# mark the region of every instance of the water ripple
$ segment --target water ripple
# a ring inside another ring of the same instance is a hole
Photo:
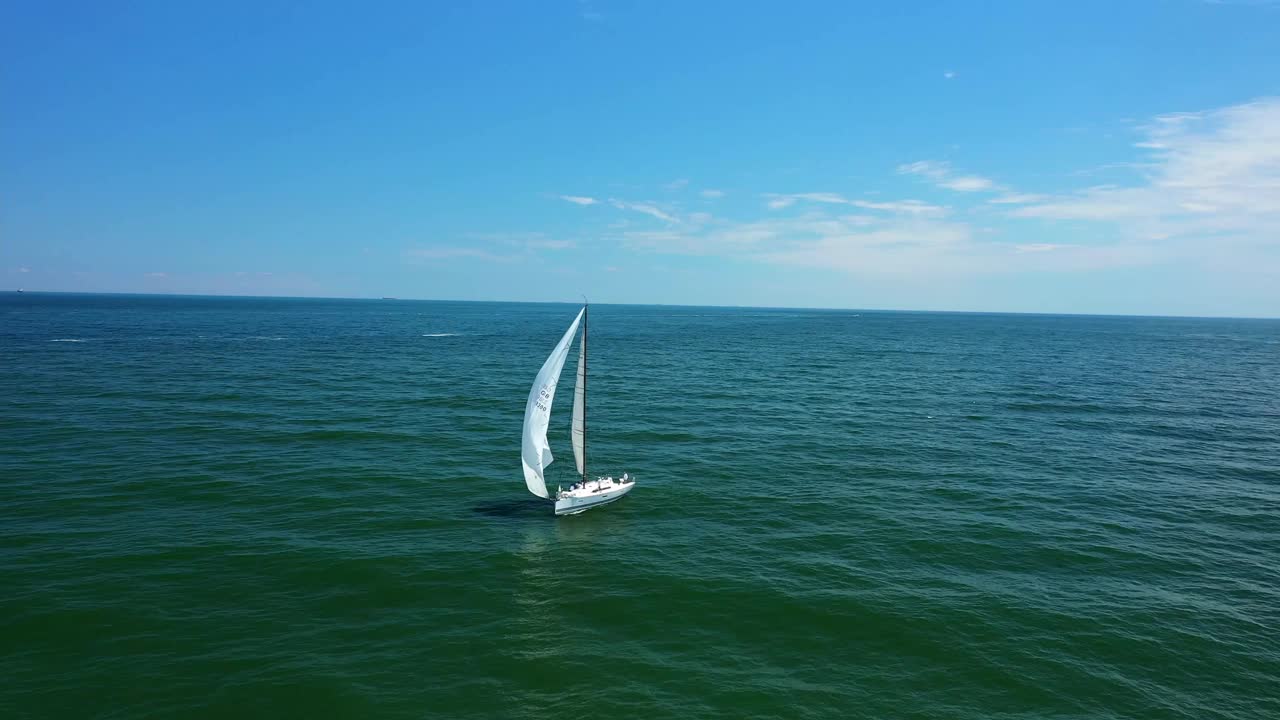
[[[1251,718],[1280,716],[1280,439],[1280,322],[592,306],[591,462],[601,472],[633,471],[642,481],[629,498],[607,509],[560,520],[522,489],[517,444],[528,383],[575,309],[565,305],[52,296],[23,293],[1,327],[0,498],[5,511],[2,711],[6,717],[301,716],[338,717],[928,717]],[[573,481],[563,397],[553,417],[551,483]]]

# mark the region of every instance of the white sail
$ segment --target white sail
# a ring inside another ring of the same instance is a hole
[[[522,448],[522,461],[526,483],[531,493],[544,498],[549,497],[545,484],[544,469],[554,461],[547,438],[551,407],[561,371],[566,360],[570,344],[583,316],[580,312],[544,364],[535,379],[528,398],[524,420]]]
[[[586,363],[587,329],[585,328],[579,344],[580,348],[576,378],[572,418],[571,437],[578,475],[584,474],[585,452],[585,421]]]

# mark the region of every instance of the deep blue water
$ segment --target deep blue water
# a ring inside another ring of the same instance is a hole
[[[573,305],[0,294],[0,500],[5,539],[0,549],[0,718],[291,717],[1280,718],[1280,321],[787,310],[592,305],[591,454],[596,471],[638,475],[637,490],[613,506],[561,519],[525,491],[519,464],[521,417],[532,377],[578,309]],[[553,416],[551,482],[572,480],[567,389]]]

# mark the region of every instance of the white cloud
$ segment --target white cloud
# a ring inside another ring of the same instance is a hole
[[[1001,228],[978,227],[963,219],[948,217],[947,209],[914,200],[877,202],[849,199],[834,193],[767,194],[772,207],[810,203],[812,208],[799,215],[743,221],[703,214],[691,215],[684,222],[663,230],[622,230],[612,237],[634,251],[733,258],[761,263],[840,271],[857,275],[896,274],[913,277],[951,277],[1039,271],[1084,271],[1151,263],[1157,256],[1150,243],[1071,245],[1044,242],[1015,242]],[[830,212],[833,206],[855,207],[877,212],[865,214],[842,214]]]
[[[982,270],[981,263],[974,255],[971,230],[965,224],[909,218],[870,228],[832,227],[784,247],[763,252],[756,259],[776,263],[875,274],[947,274],[963,270]]]
[[[897,173],[917,176],[934,185],[963,193],[991,192],[990,198],[971,198],[958,209],[911,199],[861,199],[835,192],[767,193],[759,197],[772,213],[736,218],[700,213],[680,214],[670,207],[610,199],[609,205],[662,219],[668,227],[645,230],[640,222],[614,228],[609,237],[634,251],[733,258],[742,261],[852,273],[862,278],[884,273],[895,277],[958,278],[1004,273],[1081,272],[1182,262],[1182,268],[1202,268],[1226,289],[1238,280],[1258,289],[1280,281],[1280,97],[1206,112],[1162,115],[1140,129],[1137,162],[1128,165],[1142,180],[1124,186],[1100,185],[1066,193],[1040,194],[1019,192],[980,175],[956,172],[947,162],[925,160],[899,165]],[[1018,220],[1096,222],[1095,228],[1043,229]],[[1016,222],[996,225],[994,218]],[[1261,297],[1272,291],[1250,290]]]
[[[517,260],[519,256],[497,254],[483,249],[467,247],[449,246],[437,246],[433,247],[409,249],[406,253],[411,259],[423,261],[430,261],[456,259],[474,259],[495,262],[511,262]]]
[[[583,206],[588,206],[596,204],[599,202],[596,198],[584,196],[560,195],[559,198],[568,202]]]
[[[1060,245],[1045,243],[1009,244],[962,221],[926,216],[831,216],[817,211],[799,217],[740,222],[723,220],[706,227],[644,232],[624,232],[617,238],[633,250],[666,254],[729,257],[761,263],[844,272],[860,276],[893,275],[908,278],[972,276],[1039,271],[1083,271],[1151,263],[1154,256],[1150,245]]]
[[[540,249],[555,250],[573,249],[577,244],[569,240],[557,240],[551,239],[549,240],[529,240],[525,242],[525,247],[532,250]]]
[[[767,207],[771,209],[782,209],[801,201],[823,204],[836,204],[847,205],[865,209],[912,215],[941,215],[946,213],[946,208],[925,203],[918,200],[911,200],[880,202],[848,199],[836,193],[819,192],[813,193],[779,194],[767,194]]]
[[[916,200],[908,200],[892,202],[876,202],[859,200],[849,203],[854,206],[865,209],[877,210],[910,215],[941,215],[946,214],[947,208],[929,204]]]
[[[646,203],[638,203],[620,200],[611,198],[608,202],[616,208],[633,211],[646,214],[669,223],[677,223],[676,218],[654,205]]]
[[[893,215],[881,217],[861,215],[835,216],[817,212],[797,217],[741,222],[722,221],[706,228],[624,233],[620,239],[632,249],[669,254],[727,256],[769,264],[797,266],[864,274],[944,275],[967,272],[1000,272],[1020,257],[1012,247],[974,241],[974,233],[968,224],[931,218]]]
[[[806,193],[784,194],[770,193],[765,195],[769,200],[766,205],[773,210],[787,207],[798,201],[804,201],[829,204],[850,204],[851,202],[839,194],[826,192],[817,192],[815,193]]]
[[[1141,183],[1126,187],[1100,186],[1046,198],[1008,212],[1012,217],[1109,222],[1130,239],[1193,238],[1202,244],[1210,239],[1230,236],[1262,246],[1280,246],[1280,98],[1268,98],[1249,103],[1198,113],[1180,113],[1160,116],[1142,128],[1144,137],[1134,145],[1148,154]]]
[[[163,278],[168,277],[168,274],[164,272],[149,272],[144,275],[149,278]]]
[[[715,189],[706,189],[701,191],[701,196],[708,199],[716,199],[723,198],[726,194],[724,191]]]
[[[540,232],[509,232],[505,233],[469,233],[458,239],[467,244],[453,245],[435,245],[404,250],[404,256],[412,263],[433,263],[455,260],[472,260],[499,263],[506,263],[536,261],[541,251],[557,252],[574,249],[577,245],[576,241],[550,237]],[[270,273],[258,273],[265,276]]]
[[[914,161],[916,162],[902,164],[898,166],[897,171],[900,174],[911,174],[923,176],[936,181],[944,179],[950,171],[949,164],[945,162],[933,161]]]
[[[805,193],[797,194],[793,196],[797,199],[820,203],[837,204],[847,204],[850,202],[838,193]]]
[[[978,176],[963,176],[945,180],[938,183],[941,187],[957,191],[964,192],[986,191],[994,188],[994,183],[989,179]]]
[[[26,267],[22,267],[18,268],[17,272],[22,273],[27,273],[31,272],[30,268]]]
[[[898,174],[906,174],[922,176],[932,181],[941,187],[960,192],[973,192],[999,189],[997,185],[990,179],[975,175],[954,176],[949,163],[938,161],[917,161],[897,166]]]
[[[663,188],[668,191],[677,191],[686,187],[691,182],[687,179],[678,179],[664,185]]]
[[[1023,193],[1008,193],[999,197],[988,200],[989,203],[996,204],[1019,204],[1037,202],[1047,199],[1046,195]]]
[[[943,77],[946,79],[952,79],[958,75],[955,71],[948,70],[943,72]]]

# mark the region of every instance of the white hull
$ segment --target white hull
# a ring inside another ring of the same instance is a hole
[[[621,498],[633,489],[635,484],[634,479],[624,474],[622,479],[616,480],[611,477],[576,484],[567,490],[562,490],[556,494],[555,507],[555,515],[569,515],[578,514],[592,508],[608,504]]]

